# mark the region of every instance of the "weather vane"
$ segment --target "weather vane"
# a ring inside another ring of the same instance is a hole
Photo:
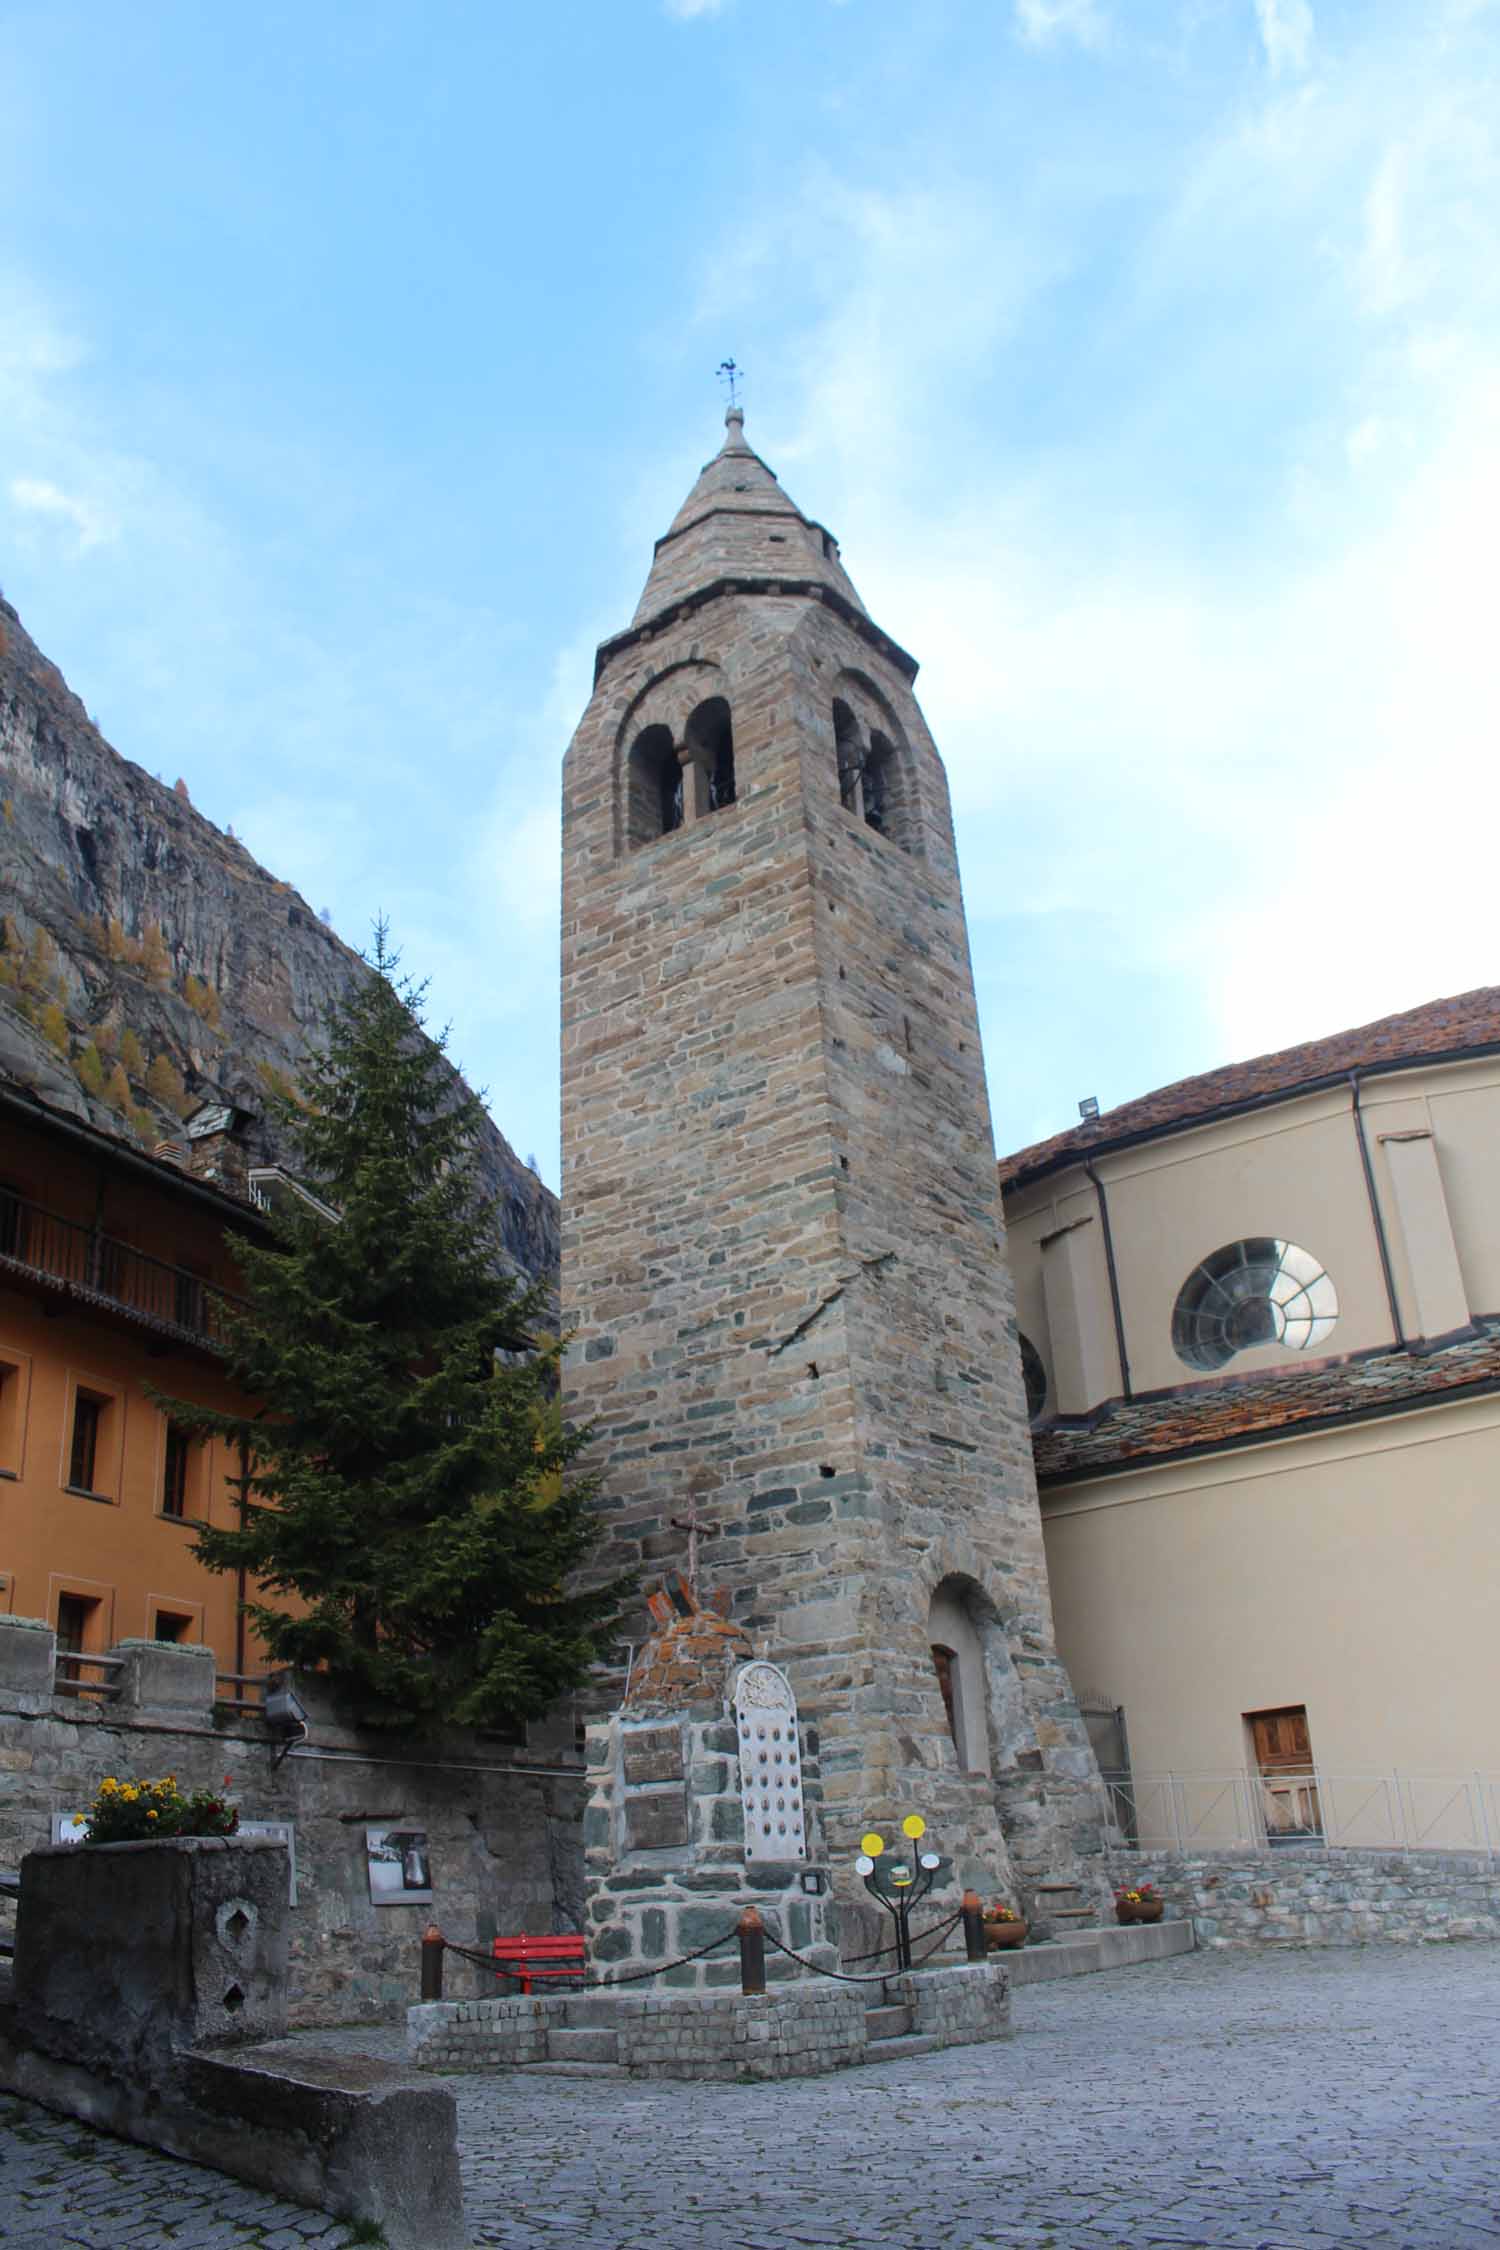
[[[738,387],[743,379],[743,371],[739,369],[732,357],[719,364],[717,371],[718,377],[727,387],[730,407],[738,405]]]

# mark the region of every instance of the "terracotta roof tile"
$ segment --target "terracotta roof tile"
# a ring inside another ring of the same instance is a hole
[[[1456,1391],[1500,1385],[1500,1319],[1480,1324],[1479,1333],[1422,1356],[1395,1349],[1299,1368],[1217,1379],[1113,1406],[1089,1424],[1043,1423],[1032,1432],[1039,1484],[1053,1485],[1172,1456],[1288,1434],[1299,1428],[1427,1406]]]
[[[1433,1056],[1500,1046],[1500,989],[1497,985],[1438,1000],[1335,1035],[1185,1079],[1107,1111],[1097,1120],[1068,1129],[1000,1160],[1001,1185],[1010,1186],[1095,1150],[1185,1125],[1216,1112],[1286,1094],[1355,1069],[1385,1067]]]

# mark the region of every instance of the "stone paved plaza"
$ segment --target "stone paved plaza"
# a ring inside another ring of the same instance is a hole
[[[1019,1991],[1013,2040],[776,2087],[692,2086],[531,2074],[456,2080],[474,2242],[532,2250],[819,2250],[889,2243],[922,2250],[1146,2250],[1155,2245],[1223,2250],[1461,2250],[1500,2242],[1500,1947],[1476,1945],[1305,1953],[1206,1954]],[[9,2102],[0,2117],[0,2240],[58,2250],[172,2242],[182,2250],[293,2250],[311,2238],[331,2250],[353,2239],[348,2229]],[[346,2033],[340,2044],[370,2046],[371,2034]]]

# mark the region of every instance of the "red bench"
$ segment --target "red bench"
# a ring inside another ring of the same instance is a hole
[[[555,1935],[520,1935],[494,1938],[491,1945],[498,1975],[505,1975],[517,1981],[523,1994],[529,1995],[534,1980],[582,1979],[585,1968],[585,1946],[583,1936],[574,1932]]]

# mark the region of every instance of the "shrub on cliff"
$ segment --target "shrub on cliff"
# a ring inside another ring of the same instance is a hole
[[[264,1403],[252,1417],[213,1415],[172,1402],[173,1418],[246,1444],[250,1460],[242,1525],[198,1531],[198,1554],[214,1571],[246,1570],[261,1588],[248,1610],[273,1660],[322,1670],[358,1719],[402,1728],[442,1719],[493,1726],[538,1715],[579,1681],[610,1640],[623,1582],[582,1592],[575,1579],[599,1537],[590,1482],[570,1473],[582,1438],[565,1430],[554,1404],[556,1350],[534,1348],[539,1292],[522,1289],[498,1267],[498,1219],[475,1185],[475,1141],[482,1113],[421,1029],[421,991],[402,980],[380,924],[369,977],[338,1005],[285,1122],[295,1133],[306,1178],[340,1215],[336,1223],[290,1198],[270,1247],[236,1246],[249,1305],[230,1338],[230,1367],[243,1391]]]

